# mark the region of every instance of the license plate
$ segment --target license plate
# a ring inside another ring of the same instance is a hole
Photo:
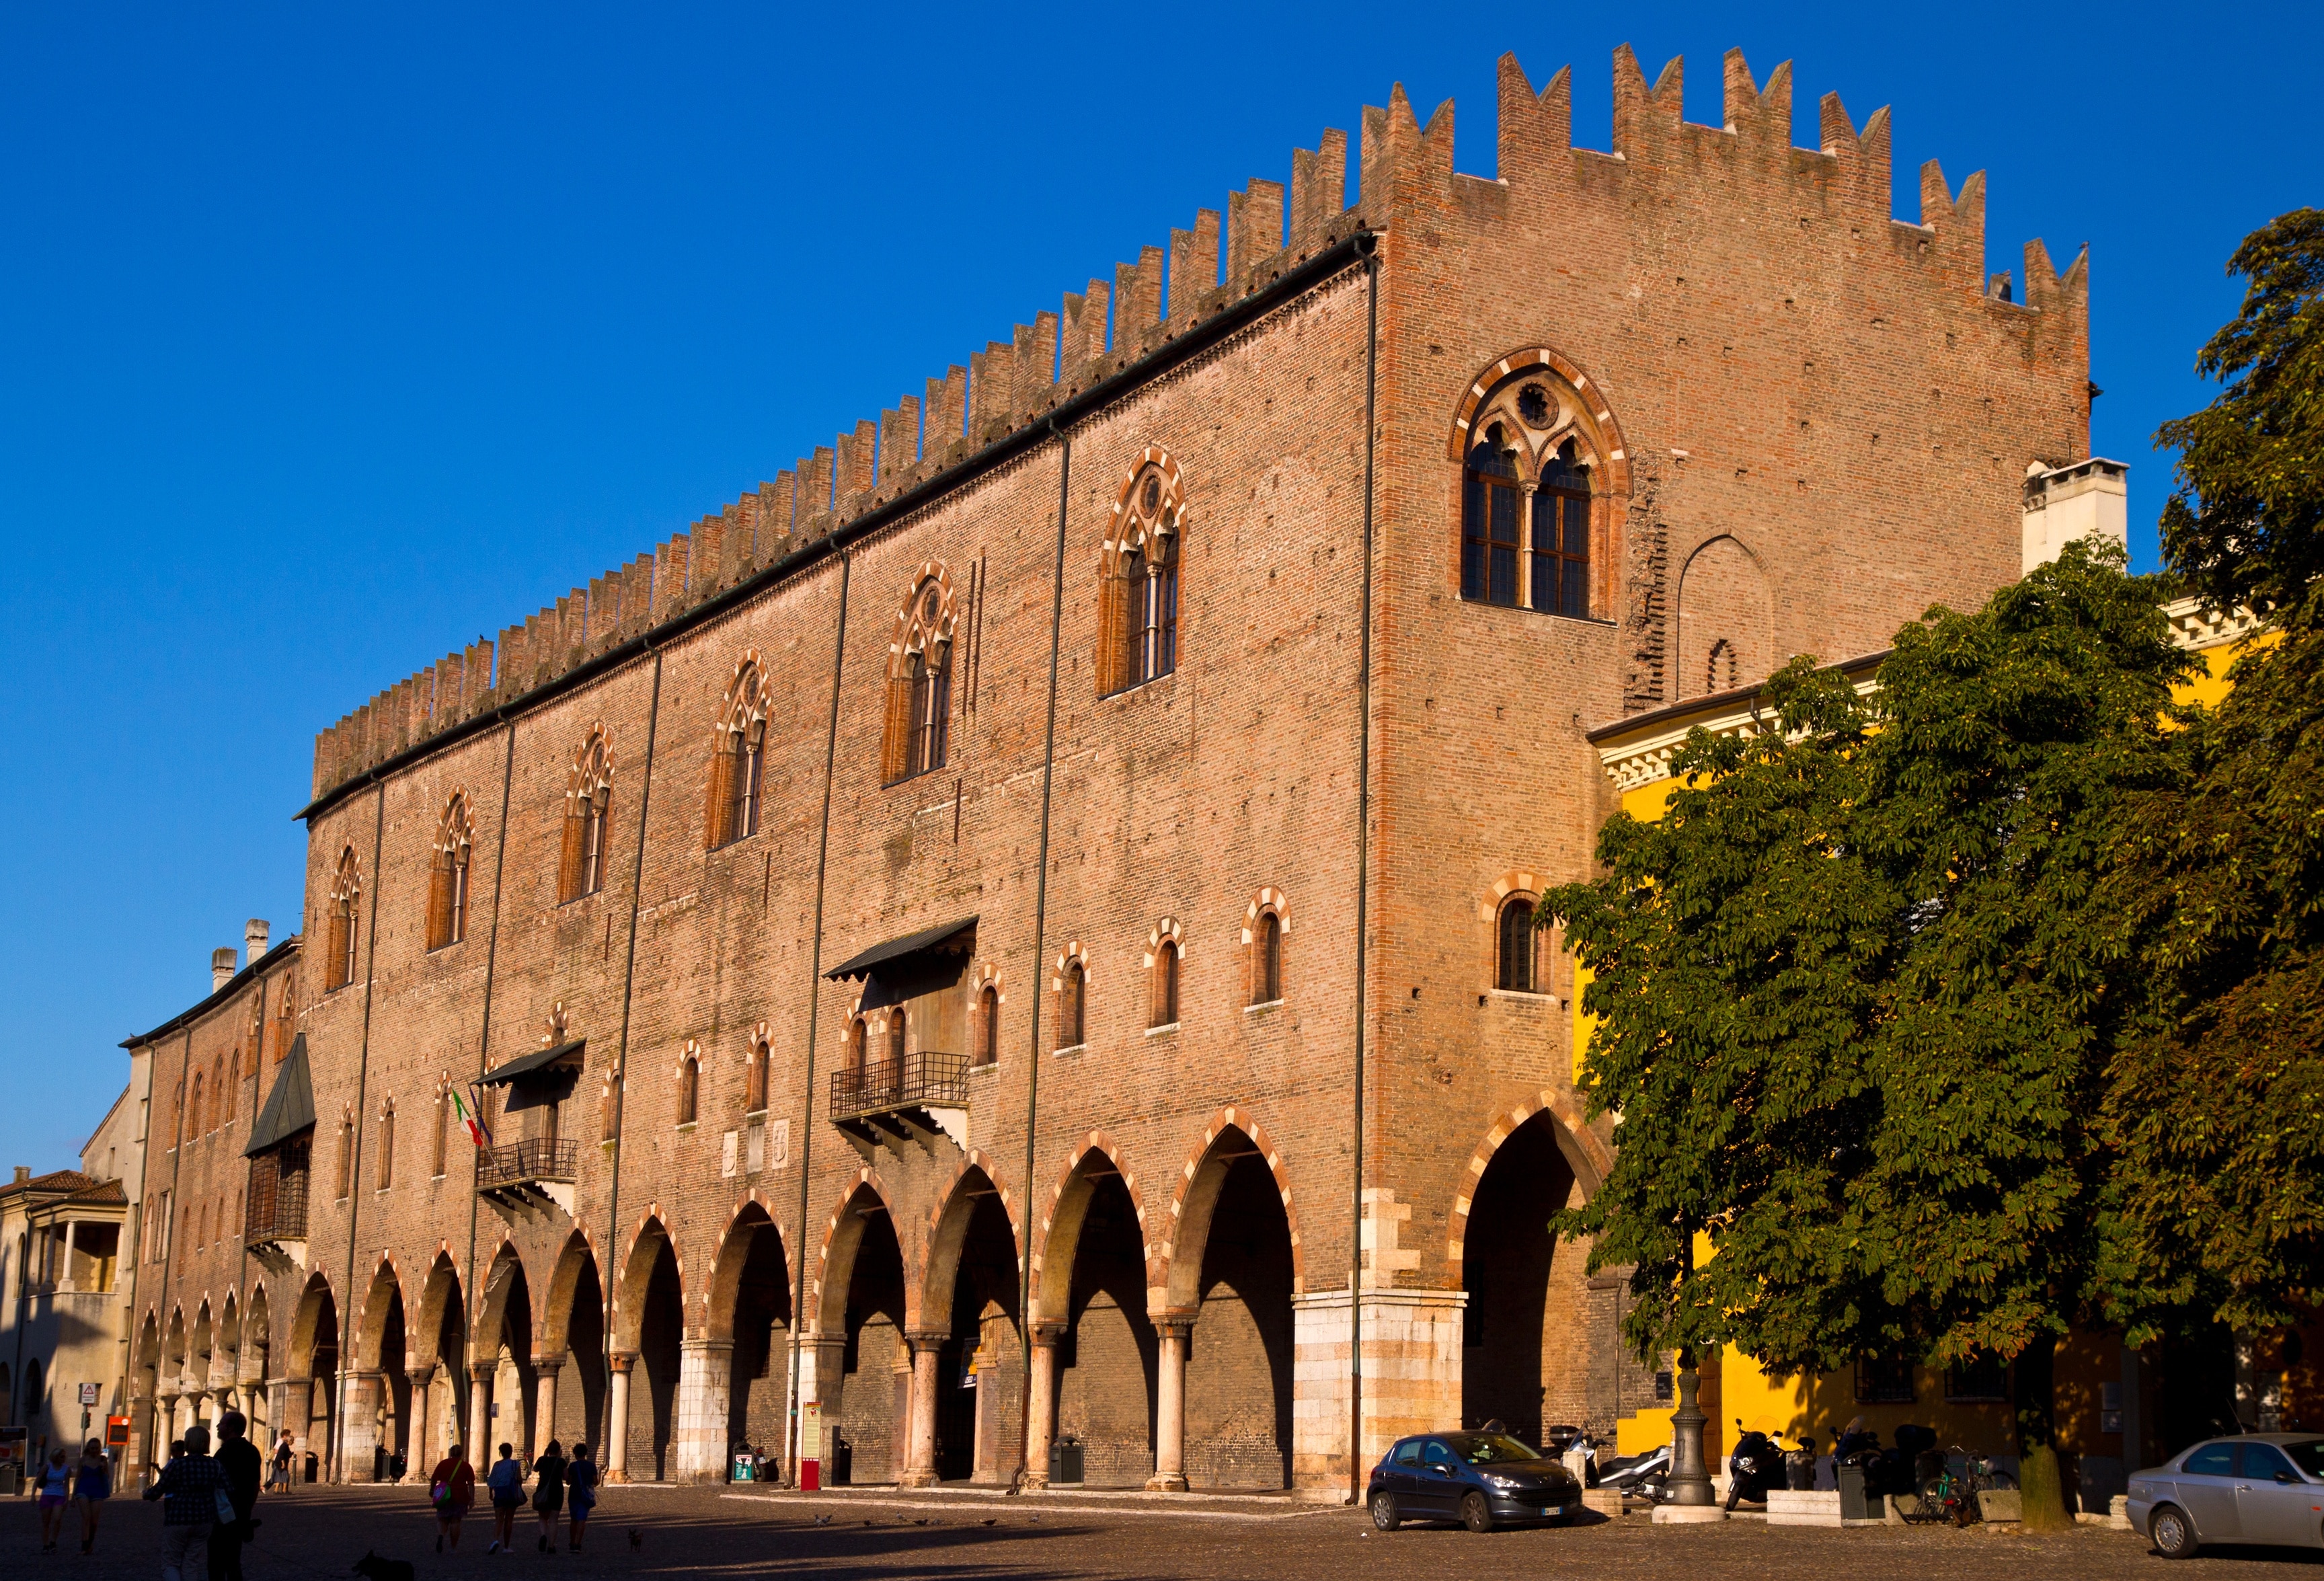
[[[1544,1509],[1543,1513],[1545,1517],[1555,1518],[1562,1517],[1566,1512],[1564,1506],[1550,1506]]]

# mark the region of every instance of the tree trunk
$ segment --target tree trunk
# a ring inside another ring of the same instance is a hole
[[[2061,1473],[2053,1441],[2054,1336],[2039,1338],[2016,1358],[2014,1372],[2019,1449],[2019,1475],[2023,1528],[2028,1531],[2069,1531],[2075,1524],[2065,1505]]]

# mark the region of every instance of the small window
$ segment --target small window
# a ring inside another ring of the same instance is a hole
[[[327,991],[336,991],[352,983],[355,976],[357,940],[357,907],[360,891],[359,871],[352,846],[343,851],[329,900],[327,948],[326,964]]]
[[[887,1023],[887,1059],[899,1067],[906,1054],[908,1026],[905,1008],[901,1004],[891,1007],[889,1012]]]
[[[2007,1399],[2006,1364],[1999,1357],[1987,1352],[1968,1361],[1958,1363],[1948,1369],[1946,1382],[1946,1399],[1956,1401],[1998,1401]]]
[[[763,1112],[768,1107],[768,1097],[770,1050],[766,1042],[754,1040],[750,1048],[746,1070],[745,1111],[752,1114]]]
[[[350,1195],[354,1158],[355,1123],[352,1116],[344,1116],[339,1129],[334,1197],[343,1199]]]
[[[865,1064],[867,1056],[868,1030],[865,1018],[858,1014],[850,1023],[846,1047],[847,1068],[851,1073],[861,1075]]]
[[[391,1101],[383,1106],[378,1123],[378,1153],[375,1186],[380,1191],[392,1188],[393,1176],[395,1111],[393,1105]]]
[[[1713,643],[1707,656],[1705,680],[1705,693],[1733,689],[1738,685],[1738,654],[1735,646],[1722,637]]]
[[[1157,1027],[1174,1024],[1179,1021],[1178,994],[1179,952],[1176,940],[1164,939],[1156,953],[1153,985],[1153,1000],[1151,1025]]]
[[[696,1122],[699,1077],[699,1059],[690,1048],[683,1058],[680,1065],[678,1119],[678,1124],[691,1124]]]
[[[449,1123],[451,1105],[448,1086],[440,1088],[436,1101],[431,1147],[431,1176],[441,1177],[447,1173]]]
[[[975,1031],[975,1065],[991,1066],[997,1064],[999,1045],[1000,998],[997,987],[988,983],[978,994]]]
[[[1101,639],[1096,668],[1099,690],[1109,693],[1131,689],[1175,672],[1177,653],[1182,538],[1185,518],[1176,476],[1167,461],[1150,451],[1120,498],[1107,551],[1110,556],[1102,591]]]
[[[1074,959],[1067,961],[1063,976],[1060,998],[1057,1047],[1065,1049],[1081,1047],[1084,1040],[1085,972],[1082,961]]]
[[[1544,467],[1531,505],[1531,606],[1540,612],[1579,617],[1589,615],[1590,495],[1587,476],[1574,465],[1573,446],[1570,440]]]
[[[1856,1371],[1856,1401],[1860,1403],[1913,1403],[1915,1399],[1914,1368],[1910,1361],[1899,1356],[1868,1356],[1859,1357]]]
[[[198,1072],[193,1077],[189,1111],[189,1137],[198,1135],[205,1132],[204,1085],[205,1079],[203,1073]]]
[[[1280,917],[1270,910],[1260,915],[1254,939],[1252,1004],[1272,1003],[1282,998],[1282,925]]]
[[[1496,987],[1508,992],[1536,993],[1536,973],[1535,905],[1529,898],[1513,897],[1505,901],[1499,915]]]

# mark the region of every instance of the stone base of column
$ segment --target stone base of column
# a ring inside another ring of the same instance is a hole
[[[1148,1479],[1144,1485],[1145,1491],[1179,1493],[1189,1491],[1189,1484],[1183,1474],[1157,1475]]]
[[[1464,1291],[1368,1288],[1361,1292],[1360,1312],[1363,1368],[1362,1429],[1354,1468],[1360,1477],[1397,1438],[1460,1420]],[[1344,1288],[1294,1297],[1293,1481],[1295,1489],[1345,1496],[1351,1481],[1348,1443],[1351,1303]]]
[[[919,1488],[937,1485],[940,1480],[934,1471],[907,1469],[900,1477],[899,1486],[905,1488]]]
[[[1655,1524],[1683,1524],[1718,1522],[1728,1519],[1726,1511],[1718,1504],[1697,1505],[1658,1504],[1653,1509],[1652,1519]]]
[[[628,1484],[632,1480],[626,1469],[616,1469],[606,1474],[604,1480],[610,1484]]]
[[[1038,1474],[1028,1471],[1018,1484],[1022,1493],[1047,1492],[1050,1486],[1048,1478],[1045,1471]]]

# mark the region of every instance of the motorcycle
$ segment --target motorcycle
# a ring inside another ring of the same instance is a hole
[[[1797,1446],[1783,1453],[1786,1488],[1790,1491],[1812,1491],[1815,1487],[1817,1472],[1817,1456],[1813,1434],[1810,1432],[1797,1435]]]
[[[1744,1429],[1740,1418],[1736,1420],[1739,1437],[1729,1459],[1729,1484],[1725,1508],[1731,1513],[1739,1501],[1765,1505],[1768,1490],[1778,1485],[1784,1471],[1784,1458],[1779,1447],[1766,1433]]]
[[[1668,1502],[1671,1448],[1667,1445],[1648,1453],[1615,1458],[1598,1468],[1597,1486],[1618,1489],[1628,1496],[1637,1497],[1656,1504]]]

